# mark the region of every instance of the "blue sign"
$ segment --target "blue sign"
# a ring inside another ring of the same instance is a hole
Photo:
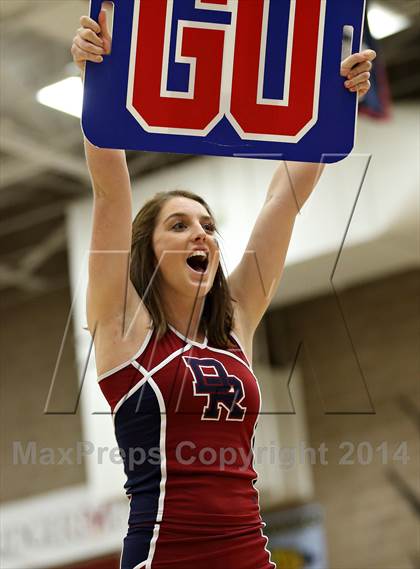
[[[113,52],[100,64],[87,63],[82,124],[84,132],[91,142],[102,147],[227,156],[255,157],[320,162],[336,162],[351,152],[354,142],[358,94],[346,91],[340,71],[344,25],[353,27],[352,52],[359,51],[366,0],[114,0]],[[91,0],[91,17],[97,20],[102,0]]]

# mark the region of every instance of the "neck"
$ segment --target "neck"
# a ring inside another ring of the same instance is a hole
[[[178,330],[183,335],[193,340],[200,341],[203,339],[203,332],[200,328],[201,314],[204,306],[205,298],[192,298],[179,295],[175,295],[172,293],[162,296],[163,300],[164,308],[168,323]]]

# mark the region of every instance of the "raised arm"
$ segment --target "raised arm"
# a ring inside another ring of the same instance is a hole
[[[296,216],[313,191],[324,169],[324,164],[293,162],[283,162],[278,167],[269,186],[265,201],[253,228],[244,256],[238,266],[231,275],[229,280],[232,295],[237,301],[235,316],[237,329],[241,332],[244,342],[249,343],[264,313],[271,302],[281,278]],[[370,89],[369,72],[376,54],[372,49],[351,56],[342,62],[341,75],[346,78],[345,88],[363,95]]]
[[[93,333],[98,323],[106,323],[122,317],[126,309],[126,303],[138,304],[138,296],[129,278],[129,264],[131,244],[132,204],[130,177],[127,166],[125,152],[121,150],[97,148],[84,137],[85,153],[93,190],[93,220],[89,262],[89,281],[87,295],[87,315],[89,330]],[[101,11],[98,23],[86,16],[81,16],[81,26],[74,37],[71,51],[75,62],[79,67],[84,78],[86,60],[100,64],[111,49],[111,42],[106,23],[106,13]]]
[[[265,201],[255,223],[243,257],[229,279],[232,296],[237,300],[236,309],[236,325],[245,342],[249,341],[271,301],[281,278],[296,216],[313,190],[324,168],[323,164],[291,162],[282,162],[276,170],[268,189]]]

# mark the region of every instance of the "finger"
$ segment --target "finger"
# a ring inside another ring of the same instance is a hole
[[[345,87],[349,88],[354,87],[360,84],[361,83],[365,82],[370,79],[370,72],[365,72],[358,75],[352,79],[348,80],[344,83]]]
[[[364,82],[363,82],[349,89],[350,91],[355,92],[357,91],[359,95],[364,94],[365,94],[370,90],[371,84],[369,80]]]
[[[104,49],[91,43],[84,40],[79,36],[75,36],[75,37],[73,41],[81,50],[86,52],[98,55],[100,55],[104,54]]]
[[[73,43],[72,47],[71,52],[76,63],[82,63],[86,61],[89,61],[97,63],[101,63],[103,60],[103,56],[93,54],[85,51],[79,48],[78,44]]]
[[[351,55],[341,63],[346,67],[352,67],[358,63],[365,61],[373,61],[376,57],[376,51],[369,49],[362,51]]]
[[[98,19],[98,22],[100,26],[102,35],[107,39],[111,39],[110,33],[108,27],[107,18],[107,14],[106,10],[102,9],[100,12]]]
[[[368,80],[362,83],[357,86],[357,90],[360,91],[365,92],[365,93],[370,90],[371,86],[371,82]]]
[[[348,80],[364,72],[369,71],[371,70],[373,66],[371,61],[366,61],[364,62],[356,65],[347,76]]]
[[[370,89],[371,85],[370,82],[365,83],[367,84],[357,90],[358,96],[359,98],[363,97],[367,94]]]
[[[101,27],[101,35],[104,42],[104,47],[108,55],[111,51],[111,45],[112,39],[108,28],[107,19],[107,15],[106,10],[101,10],[98,20]]]
[[[103,45],[103,41],[93,30],[85,28],[80,28],[77,32],[80,37],[82,38],[86,41],[93,43],[98,46],[102,47]]]
[[[372,49],[368,49],[361,52],[364,53],[366,55],[366,59],[370,61],[373,61],[375,58],[376,60],[377,55],[376,51]]]
[[[367,60],[372,62],[376,57],[376,52],[371,49],[356,53],[352,55],[347,58],[342,62],[340,71],[341,75],[345,76],[351,71],[354,66]]]
[[[80,19],[80,23],[83,28],[87,28],[92,30],[96,33],[100,33],[101,29],[99,25],[96,21],[91,18],[87,16],[82,16]]]

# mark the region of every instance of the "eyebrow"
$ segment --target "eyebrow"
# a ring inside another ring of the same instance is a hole
[[[175,212],[167,217],[164,222],[165,223],[170,219],[173,217],[188,217],[188,214],[186,214],[182,212]],[[201,221],[202,220],[208,220],[214,222],[213,218],[209,215],[204,215],[200,216]]]

